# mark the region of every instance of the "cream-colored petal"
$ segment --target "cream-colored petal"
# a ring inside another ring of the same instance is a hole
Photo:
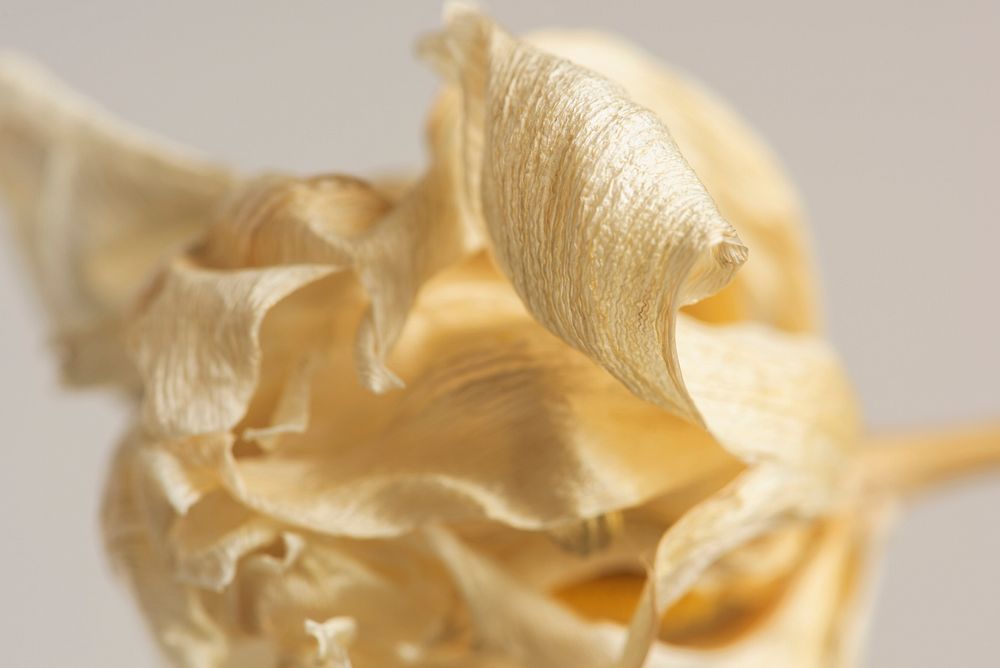
[[[198,457],[179,456],[175,453],[161,447],[148,447],[140,455],[141,465],[145,468],[150,481],[158,487],[175,512],[182,515],[211,491],[220,486],[220,480],[217,470],[217,464],[200,461]],[[228,448],[231,443],[230,439],[213,435],[209,442],[219,448]],[[189,443],[192,447],[197,447],[197,443]]]
[[[281,657],[296,665],[308,665],[318,655],[315,635],[307,630],[306,621],[350,616],[356,629],[347,651],[357,666],[394,666],[413,665],[405,657],[416,656],[448,636],[455,595],[443,568],[414,540],[401,539],[390,542],[335,540],[304,533],[301,548],[291,559],[264,551],[244,558],[233,583],[223,594],[224,605],[218,608],[225,624],[235,626],[242,634],[266,639]]]
[[[351,668],[352,664],[346,648],[354,639],[357,633],[357,624],[352,618],[340,616],[331,618],[323,622],[317,622],[313,620],[306,620],[305,627],[307,633],[316,639],[317,643],[316,660],[319,664],[328,668]]]
[[[816,507],[827,508],[829,491],[816,490],[814,479],[798,471],[767,465],[761,465],[749,470],[722,491],[704,501],[687,513],[665,533],[657,548],[648,582],[638,604],[631,624],[628,643],[617,665],[621,668],[639,668],[644,665],[648,651],[659,631],[661,618],[665,611],[685,593],[711,564],[729,552],[779,526],[779,522],[792,518],[809,517]]]
[[[752,319],[795,331],[815,329],[820,316],[817,288],[800,206],[794,188],[766,144],[747,125],[726,102],[705,87],[622,40],[594,31],[548,31],[529,36],[531,44],[590,69],[623,86],[634,102],[653,111],[665,123],[686,161],[690,164],[723,215],[751,251],[748,261],[720,294],[689,307],[689,311],[710,321],[723,322]]]
[[[124,124],[93,103],[74,93],[38,66],[12,54],[0,56],[0,190],[9,202],[13,219],[53,323],[56,341],[64,348],[64,374],[70,382],[84,383],[131,380],[130,368],[119,341],[122,312],[151,277],[159,262],[204,232],[236,183],[236,177],[228,170]]]
[[[723,287],[747,256],[732,227],[724,220],[657,116],[632,102],[621,88],[601,77],[509,36],[481,14],[460,6],[447,11],[445,32],[425,44],[425,52],[462,87],[469,209],[482,215],[495,256],[534,317],[571,345],[592,357],[642,398],[697,422],[697,411],[684,388],[673,342],[675,310],[701,299]]]
[[[364,391],[350,375],[349,358],[335,349],[315,375],[310,427],[300,435],[285,434],[281,446],[256,457],[229,456],[225,472],[228,488],[245,503],[284,521],[327,533],[360,536],[385,536],[409,531],[429,522],[489,518],[523,528],[554,527],[628,506],[720,473],[732,475],[742,467],[702,430],[634,396],[612,376],[533,322],[510,287],[485,276],[477,280],[460,268],[426,285],[392,361],[408,380],[406,389],[381,398]]]
[[[143,407],[143,424],[156,437],[173,438],[202,433],[222,432],[232,428],[242,417],[257,385],[260,363],[259,329],[266,314],[279,301],[296,290],[331,273],[331,268],[320,265],[302,265],[230,272],[203,269],[184,259],[178,259],[171,263],[131,327],[129,334],[133,356],[146,388]]]
[[[333,175],[300,180],[276,177],[266,178],[246,189],[208,235],[198,252],[200,261],[219,268],[257,267],[279,264],[322,263],[339,270],[352,270],[371,302],[356,330],[357,367],[365,386],[380,393],[400,386],[400,378],[386,367],[385,360],[401,332],[417,291],[430,276],[468,255],[481,243],[461,212],[455,186],[459,166],[455,147],[458,128],[451,105],[440,105],[429,122],[432,162],[424,176],[392,202],[375,188],[353,177]]]
[[[481,653],[507,656],[517,665],[526,668],[543,668],[559,666],[572,666],[580,668],[603,668],[612,664],[613,648],[594,625],[587,623],[553,601],[525,588],[488,561],[472,552],[441,527],[426,530],[429,541],[454,578],[470,613],[475,643]]]
[[[822,532],[805,569],[797,577],[783,603],[764,625],[739,642],[716,651],[713,666],[728,668],[770,668],[774,666],[793,666],[805,668],[846,668],[857,665],[857,626],[865,617],[873,543],[882,532],[882,508],[876,505],[861,512],[855,507],[849,515],[835,516],[823,522]]]
[[[855,395],[838,357],[827,343],[811,335],[789,333],[753,323],[722,326],[704,324],[689,316],[678,317],[677,347],[689,392],[705,419],[709,431],[732,453],[745,462],[778,461],[835,478],[843,473],[848,454],[856,450],[861,422]]]
[[[169,534],[175,578],[180,582],[208,590],[221,591],[233,581],[240,559],[249,554],[272,544],[280,538],[280,526],[236,502],[223,491],[217,490],[202,499],[186,513],[175,520]]]
[[[659,621],[658,637],[667,643],[698,648],[713,648],[732,644],[759,628],[787,595],[791,584],[811,555],[811,546],[819,533],[811,523],[795,523],[766,534],[718,559],[701,575],[689,591],[666,611]],[[610,564],[595,569],[579,578],[566,582],[553,592],[557,598],[588,618],[627,623],[642,593],[646,573],[640,569],[655,550],[658,532],[653,538],[634,543],[633,563],[618,565]],[[632,542],[637,536],[634,527],[627,539]]]
[[[264,427],[251,427],[243,430],[242,438],[254,441],[266,450],[272,450],[277,447],[282,434],[305,433],[309,423],[309,408],[313,377],[320,364],[318,357],[314,355],[309,355],[299,362],[285,381],[270,416],[268,425]]]
[[[117,570],[126,578],[144,613],[158,644],[174,665],[184,668],[212,668],[220,666],[229,652],[229,642],[226,633],[204,606],[196,589],[178,582],[172,573],[170,556],[154,522],[150,518],[150,504],[166,505],[165,499],[152,498],[143,471],[137,465],[138,443],[129,439],[118,450],[108,480],[102,510],[102,523],[107,550]]]

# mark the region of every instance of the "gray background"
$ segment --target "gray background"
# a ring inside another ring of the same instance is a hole
[[[493,13],[513,31],[550,26],[596,27],[621,34],[707,82],[731,100],[772,143],[796,179],[807,203],[824,283],[830,335],[846,359],[874,428],[999,417],[998,214],[1000,11],[996,2],[839,3],[824,10],[799,2],[493,3]],[[356,172],[421,164],[421,127],[436,81],[411,55],[414,37],[439,25],[437,2],[237,2],[229,3],[0,0],[0,45],[25,51],[124,118],[243,167]],[[107,572],[94,519],[107,457],[124,420],[124,410],[101,393],[67,394],[59,389],[40,316],[9,243],[0,243],[0,459],[0,640],[4,665],[112,667],[156,665],[129,598]],[[867,662],[874,667],[1000,666],[1000,476],[933,496],[912,507],[895,529],[884,567]]]

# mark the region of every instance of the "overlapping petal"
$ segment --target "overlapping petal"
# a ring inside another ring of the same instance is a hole
[[[459,7],[448,13],[446,31],[425,43],[425,52],[462,87],[466,182],[470,209],[482,216],[495,257],[534,317],[554,333],[601,364],[641,398],[696,421],[697,412],[685,390],[674,346],[674,318],[681,305],[696,302],[724,287],[747,253],[656,115],[632,102],[619,86],[565,60],[552,56],[510,36],[478,12]]]

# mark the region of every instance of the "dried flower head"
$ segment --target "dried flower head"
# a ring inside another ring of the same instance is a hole
[[[55,326],[69,382],[120,386],[136,403],[135,420],[112,465],[103,515],[108,549],[133,587],[163,649],[178,666],[663,667],[831,666],[851,663],[862,623],[866,569],[892,501],[929,481],[999,457],[998,429],[984,429],[875,448],[863,439],[852,387],[818,330],[815,292],[796,196],[766,148],[720,100],[619,41],[591,33],[551,33],[516,39],[474,9],[451,7],[443,31],[419,47],[446,81],[429,121],[430,165],[414,183],[369,182],[343,175],[245,177],[123,126],[28,63],[10,57],[0,61],[0,179]]]

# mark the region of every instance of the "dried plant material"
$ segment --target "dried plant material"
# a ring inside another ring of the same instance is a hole
[[[817,309],[797,198],[766,148],[716,97],[621,43],[592,33],[550,33],[518,40],[473,9],[448,8],[444,30],[419,47],[446,80],[428,123],[429,165],[418,179],[374,183],[344,175],[239,177],[128,130],[17,58],[0,61],[0,179],[60,338],[72,351],[70,375],[81,381],[109,380],[135,392],[135,421],[111,468],[103,515],[108,550],[133,587],[161,647],[176,665],[194,668],[277,666],[475,668],[849,666],[863,628],[866,567],[879,543],[886,508],[926,482],[1000,459],[1000,427],[875,448],[863,440],[854,395],[836,356],[816,331]]]
[[[29,62],[8,54],[0,62],[0,184],[54,326],[54,338],[64,350],[64,376],[70,382],[83,384],[122,380],[129,371],[119,339],[122,314],[161,261],[207,231],[215,208],[229,195],[238,180],[233,172],[119,122]]]
[[[727,221],[735,227],[741,239],[752,251],[746,263],[720,292],[689,307],[689,311],[714,322],[730,322],[749,319],[791,330],[814,330],[819,316],[817,299],[800,207],[794,190],[766,146],[726,104],[696,82],[668,70],[633,47],[610,36],[592,32],[551,31],[529,36],[532,44],[594,71],[624,87],[632,101],[652,111],[664,122],[684,158],[689,163]]]
[[[547,328],[601,364],[640,397],[690,419],[697,413],[684,389],[674,348],[673,320],[679,306],[697,301],[721,288],[746,257],[745,250],[673,142],[662,122],[651,112],[634,104],[616,85],[580,67],[545,54],[509,36],[486,19],[471,13],[455,12],[441,38],[424,43],[441,70],[453,75],[463,94],[468,197],[484,220],[497,260],[533,316]],[[578,93],[570,97],[558,94],[566,89]]]

